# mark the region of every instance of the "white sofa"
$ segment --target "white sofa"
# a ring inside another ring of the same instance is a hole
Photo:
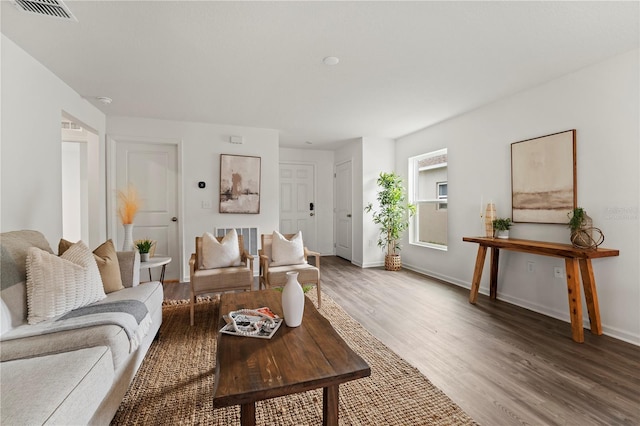
[[[44,236],[36,231],[14,231],[0,234],[2,286],[1,290],[2,312],[0,342],[0,424],[14,425],[25,424],[109,424],[154,339],[157,335],[162,321],[163,288],[159,282],[139,283],[139,254],[135,252],[118,252],[117,256],[124,289],[108,293],[105,299],[98,301],[93,305],[125,300],[137,300],[146,306],[151,322],[148,330],[135,349],[123,327],[113,324],[82,325],[61,331],[32,335],[33,325],[27,324],[26,278],[25,261],[28,248],[34,246],[53,253]]]

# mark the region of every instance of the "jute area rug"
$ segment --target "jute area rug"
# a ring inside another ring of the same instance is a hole
[[[189,306],[185,301],[163,306],[163,321],[160,331],[160,339],[153,343],[112,422],[117,425],[156,425],[160,424],[240,425],[240,411],[238,406],[216,409],[212,407],[218,309],[218,300],[201,300],[196,306],[194,327],[190,327]],[[354,351],[367,361],[371,368],[371,376],[339,385],[339,413],[341,425],[471,425],[476,424],[460,408],[418,371],[376,339],[324,293],[321,312]],[[258,425],[322,425],[322,389],[263,401],[256,403],[256,421]],[[306,295],[316,302],[315,291]]]

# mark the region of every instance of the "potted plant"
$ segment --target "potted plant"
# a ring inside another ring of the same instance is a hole
[[[144,239],[140,240],[136,240],[135,244],[137,248],[140,253],[141,261],[146,263],[149,259],[150,255],[150,251],[154,244],[154,241],[147,239]]]
[[[495,237],[505,239],[509,238],[509,230],[512,225],[511,218],[497,218],[492,221],[493,228],[495,233]]]
[[[379,204],[379,211],[372,211],[373,207],[370,202],[365,208],[365,212],[372,212],[373,216],[373,222],[380,226],[380,233],[377,245],[386,251],[385,260],[385,269],[395,271],[401,269],[401,260],[399,252],[401,248],[399,242],[403,233],[409,227],[409,218],[415,214],[416,210],[416,206],[406,202],[406,193],[401,177],[394,173],[387,173],[381,172],[377,180],[378,189],[377,200]]]

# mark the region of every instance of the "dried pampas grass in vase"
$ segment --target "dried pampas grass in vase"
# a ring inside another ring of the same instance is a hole
[[[118,213],[121,221],[124,227],[124,234],[123,251],[133,251],[133,221],[136,214],[140,207],[140,200],[134,186],[129,184],[126,191],[118,191],[118,198],[119,204]]]

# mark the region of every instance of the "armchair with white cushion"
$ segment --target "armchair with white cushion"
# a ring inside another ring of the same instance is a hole
[[[283,234],[274,230],[273,234],[261,234],[261,248],[259,252],[260,258],[259,289],[284,286],[287,281],[287,272],[291,271],[298,272],[298,283],[303,284],[315,284],[317,289],[318,307],[321,308],[320,263],[320,254],[304,247],[301,231],[295,234]],[[314,266],[308,263],[308,257],[314,257]]]
[[[202,236],[195,239],[196,248],[189,261],[190,271],[190,291],[191,325],[194,325],[194,307],[197,295],[207,293],[217,293],[240,290],[251,291],[253,282],[253,263],[254,257],[245,250],[242,235],[237,235],[236,231],[233,229],[223,237],[216,237],[207,232]]]

